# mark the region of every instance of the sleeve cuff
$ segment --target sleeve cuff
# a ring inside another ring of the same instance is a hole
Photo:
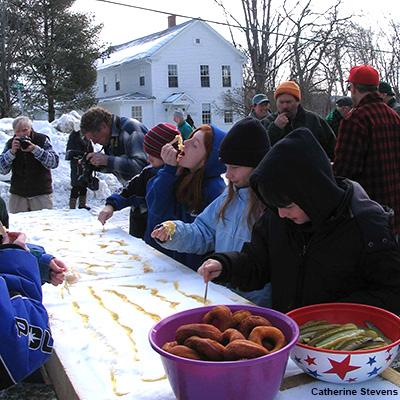
[[[16,155],[12,153],[11,149],[9,149],[7,153],[7,155],[10,161],[13,161],[16,157]]]

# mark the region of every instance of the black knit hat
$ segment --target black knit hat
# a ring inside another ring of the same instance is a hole
[[[223,163],[228,164],[241,166],[256,167],[270,148],[270,142],[267,132],[259,120],[252,117],[246,117],[235,124],[229,131],[222,142],[219,151],[220,159]]]
[[[395,94],[390,84],[384,81],[380,81],[378,89],[379,92],[382,93],[386,94],[390,96],[394,96]]]
[[[345,97],[341,97],[336,100],[336,105],[340,107],[346,106],[351,107],[353,106],[353,103],[351,98],[347,96],[343,96]]]

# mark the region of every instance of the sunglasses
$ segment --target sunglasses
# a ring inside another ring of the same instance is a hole
[[[347,85],[347,91],[350,91],[352,87],[352,85],[353,84],[349,83]]]

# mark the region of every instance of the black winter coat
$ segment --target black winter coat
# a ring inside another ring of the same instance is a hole
[[[271,149],[251,178],[251,185],[265,204],[271,207],[255,225],[250,243],[245,244],[241,252],[215,254],[209,257],[221,261],[224,270],[215,282],[228,282],[242,290],[260,289],[268,282],[272,283],[273,308],[285,312],[301,306],[327,302],[346,301],[375,305],[400,314],[400,253],[389,224],[389,216],[379,204],[370,200],[360,185],[346,179],[334,179],[328,159],[308,130],[296,130]],[[280,218],[273,208],[283,206],[284,199],[297,204],[311,218],[311,222],[299,225],[287,219]]]
[[[73,131],[69,136],[66,149],[66,160],[70,160],[71,175],[70,173],[71,181],[71,186],[79,186],[78,181],[78,177],[83,173],[82,167],[79,161],[85,153],[89,153],[94,151],[92,143],[87,139],[81,136],[80,131]]]
[[[297,128],[306,128],[310,130],[323,148],[331,160],[333,160],[334,152],[336,141],[336,137],[333,131],[327,122],[317,114],[305,109],[300,104],[297,113],[293,121],[290,121],[283,130],[273,123],[279,114],[277,113],[272,114],[265,119],[269,122],[267,129],[271,145],[271,146],[289,134],[293,130]]]

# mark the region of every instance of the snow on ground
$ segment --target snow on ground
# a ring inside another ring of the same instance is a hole
[[[65,160],[66,145],[68,140],[68,136],[72,129],[79,129],[80,116],[75,110],[67,114],[64,114],[58,119],[50,123],[47,121],[33,121],[33,128],[38,132],[45,134],[50,138],[53,148],[60,155],[60,160],[58,168],[52,170],[53,184],[53,199],[54,209],[63,209],[68,208],[70,191],[70,162]],[[92,207],[92,214],[97,214],[105,203],[105,199],[111,194],[119,189],[121,186],[117,179],[111,174],[107,174],[97,173],[100,183],[99,191],[93,192],[88,189],[88,205]],[[6,143],[13,135],[12,122],[13,118],[4,118],[0,120],[0,151],[2,152]],[[10,174],[5,175],[0,175],[0,196],[8,203]],[[112,219],[113,222],[120,221],[120,225],[126,229],[128,225],[128,217],[129,209],[115,213]]]
[[[25,231],[30,242],[44,245],[47,252],[63,259],[70,269],[80,274],[77,282],[56,287],[47,284],[43,286],[43,300],[50,316],[50,324],[55,341],[55,350],[80,399],[116,400],[122,397],[127,400],[170,400],[174,398],[158,354],[151,349],[147,336],[152,326],[159,320],[176,312],[203,306],[204,283],[199,275],[123,231],[111,221],[103,230],[96,219],[85,210],[60,209],[11,214],[11,225],[16,229]],[[209,304],[226,304],[246,302],[226,288],[210,283],[208,293]]]

